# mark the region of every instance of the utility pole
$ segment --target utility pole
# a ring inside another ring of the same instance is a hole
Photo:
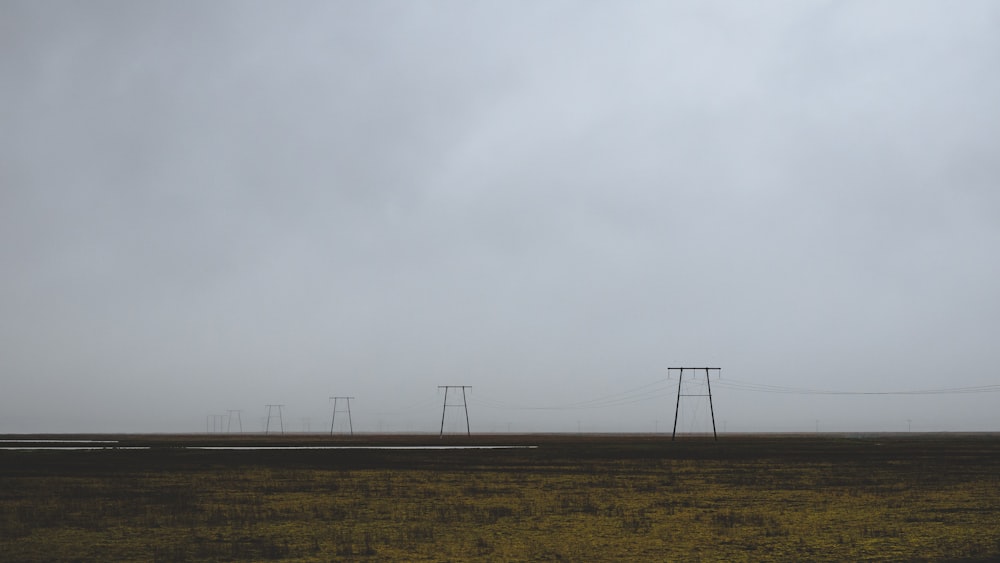
[[[353,437],[353,426],[350,407],[350,400],[355,397],[335,396],[328,398],[334,402],[333,413],[331,421],[330,434],[333,435],[335,418],[337,413],[338,402],[342,400],[346,403],[346,407],[349,424],[350,433]]]
[[[717,371],[717,376],[721,376],[721,368],[702,367],[696,368],[674,367],[676,368],[668,368],[668,378],[671,371],[675,370],[679,370],[678,383],[677,399],[675,407],[675,416],[672,437],[672,441],[675,440],[680,401],[681,397],[703,396],[707,396],[709,401],[714,440],[718,440],[714,416],[714,407],[712,401],[710,378],[711,371]],[[706,375],[707,394],[686,394],[682,393],[682,386],[683,375],[685,370],[690,370],[696,373],[696,370],[704,370]]]
[[[465,411],[465,416],[467,424],[467,435],[471,436],[471,429],[469,424],[469,420],[466,394],[465,390],[472,387],[471,386],[457,385],[447,385],[443,386],[438,386],[439,389],[444,388],[445,392],[443,405],[441,427],[439,437],[443,437],[443,432],[446,409],[450,406],[463,406]],[[449,405],[447,400],[448,390],[453,388],[462,390],[462,405],[457,404]]]
[[[267,417],[265,425],[265,435],[267,435],[269,431],[269,424],[272,417],[272,409],[276,407],[278,415],[281,433],[282,435],[284,434],[283,423],[282,410],[283,404],[267,404]]]

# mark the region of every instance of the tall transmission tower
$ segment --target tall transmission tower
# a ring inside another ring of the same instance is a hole
[[[353,437],[353,426],[350,407],[350,400],[355,397],[332,396],[329,399],[333,401],[333,412],[331,421],[330,434],[333,436],[335,419],[338,408],[338,403],[343,400],[346,404],[346,409],[349,425],[350,433]]]
[[[269,431],[269,425],[272,418],[272,409],[276,407],[280,426],[281,434],[284,435],[283,423],[282,410],[281,410],[284,405],[280,404],[267,404],[267,415],[265,425],[265,435],[267,435]]]
[[[677,399],[675,407],[675,415],[672,436],[672,442],[676,437],[676,433],[680,401],[681,397],[707,396],[709,403],[711,416],[713,435],[714,439],[718,440],[716,429],[710,382],[710,375],[712,371],[717,371],[717,376],[721,376],[721,368],[712,368],[708,367],[700,368],[694,368],[676,367],[674,368],[668,368],[668,379],[670,373],[675,370],[679,371],[678,378],[678,384]],[[682,382],[685,369],[691,371],[693,377],[696,372],[704,369],[706,378],[707,394],[688,394],[682,393]]]
[[[234,413],[236,414],[236,418],[238,423],[239,433],[243,434],[243,430],[241,418],[241,410],[227,410],[227,427],[226,432],[231,433],[233,414]]]
[[[443,405],[441,427],[439,437],[443,437],[443,433],[446,409],[450,406],[455,407],[460,406],[464,407],[467,426],[467,435],[471,436],[471,429],[469,424],[469,420],[466,394],[465,390],[471,388],[471,386],[457,385],[447,385],[443,386],[438,386],[439,389],[444,388],[445,392]],[[462,393],[462,403],[449,405],[447,400],[449,389],[461,389]]]

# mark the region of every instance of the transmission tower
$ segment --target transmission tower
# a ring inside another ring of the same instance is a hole
[[[266,404],[267,410],[267,416],[265,426],[265,435],[267,435],[269,431],[269,425],[272,418],[272,409],[276,407],[279,420],[280,428],[282,436],[284,434],[283,423],[282,410],[281,410],[284,405],[280,404]]]
[[[445,392],[443,405],[441,427],[439,437],[443,437],[443,432],[446,409],[450,406],[455,407],[460,406],[464,407],[467,426],[467,435],[471,436],[471,431],[469,423],[468,409],[465,390],[472,387],[470,386],[447,385],[443,386],[438,386],[439,389],[444,388]],[[448,394],[448,390],[453,388],[462,390],[462,404],[455,404],[449,405],[447,401]]]
[[[338,403],[343,400],[346,404],[346,410],[348,418],[350,433],[353,437],[353,426],[350,407],[350,400],[355,397],[332,396],[329,399],[333,401],[333,412],[331,421],[330,434],[333,435],[335,418],[338,410]]]
[[[235,412],[237,420],[239,429],[239,433],[243,434],[243,430],[241,418],[241,410],[227,410],[227,433],[231,433],[231,424],[233,416]]]
[[[671,371],[678,370],[678,383],[677,400],[675,408],[675,416],[672,435],[672,441],[675,440],[679,410],[680,401],[681,397],[707,396],[709,402],[714,440],[718,439],[716,430],[710,382],[710,375],[711,371],[717,371],[717,376],[721,374],[721,368],[711,368],[707,367],[701,368],[688,368],[680,367],[678,368],[668,368],[668,378]],[[707,394],[683,394],[681,386],[685,369],[693,372],[692,377],[697,371],[704,370],[706,376]]]
[[[206,432],[209,433],[221,432],[223,424],[222,425],[222,420],[226,415],[217,415],[211,414],[206,416]]]

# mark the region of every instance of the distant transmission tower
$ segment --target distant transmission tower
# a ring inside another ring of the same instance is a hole
[[[342,399],[346,404],[346,410],[348,418],[350,433],[353,437],[353,426],[350,407],[350,400],[355,397],[332,396],[329,399],[333,401],[333,412],[331,421],[330,434],[333,436],[335,419],[338,408],[338,404]]]
[[[269,425],[272,418],[272,408],[276,408],[279,419],[280,428],[282,436],[284,434],[283,423],[282,410],[281,410],[284,405],[280,404],[266,404],[267,410],[267,417],[265,425],[265,435],[267,435],[269,431]]]
[[[718,371],[717,375],[721,375],[721,368],[682,368],[668,368],[668,378],[671,371],[678,370],[678,385],[677,400],[675,408],[675,416],[672,437],[672,441],[675,440],[679,410],[680,401],[681,397],[704,396],[708,397],[710,409],[714,440],[718,439],[716,430],[710,382],[710,371]],[[681,384],[682,384],[683,376],[685,370],[691,370],[693,376],[696,370],[704,370],[706,375],[707,394],[683,394]]]
[[[467,435],[471,436],[471,429],[469,423],[468,409],[465,390],[472,387],[470,386],[447,385],[445,386],[438,386],[439,389],[444,388],[445,392],[443,405],[441,427],[439,437],[443,437],[443,433],[446,409],[450,406],[460,406],[464,407],[467,426]],[[451,388],[462,389],[462,405],[456,404],[449,405],[447,401],[448,391]]]
[[[231,424],[234,412],[236,415],[237,421],[238,423],[239,433],[243,434],[243,430],[241,418],[241,410],[227,410],[227,427],[226,432],[231,434]]]
[[[207,415],[206,420],[206,432],[211,433],[222,432],[223,428],[223,420],[226,415]]]

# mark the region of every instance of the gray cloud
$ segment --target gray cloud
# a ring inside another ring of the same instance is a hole
[[[996,131],[1000,130],[999,11],[990,2],[769,3],[747,7],[737,3],[290,3],[4,3],[0,8],[0,312],[0,431],[113,430],[198,430],[207,414],[241,407],[255,426],[266,402],[286,402],[291,416],[321,428],[328,394],[354,394],[361,428],[435,430],[442,384],[473,384],[478,429],[649,430],[672,415],[672,382],[652,387],[655,398],[608,409],[523,411],[492,408],[499,404],[562,405],[606,396],[662,379],[669,364],[719,364],[724,378],[815,389],[902,390],[995,384],[993,337],[1000,328],[995,251],[1000,241]],[[923,429],[996,429],[992,395],[869,398],[754,394],[720,387],[717,408],[731,430],[804,430],[821,418],[825,429],[900,429],[907,418]]]

